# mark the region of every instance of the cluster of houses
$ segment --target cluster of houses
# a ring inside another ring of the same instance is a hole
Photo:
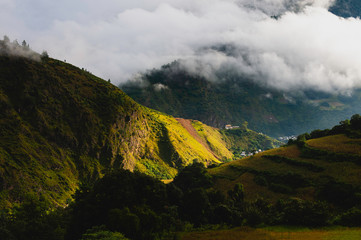
[[[228,124],[224,126],[226,127],[225,128],[226,130],[231,129],[235,129],[240,127],[238,126],[233,126],[229,124]]]
[[[281,141],[286,142],[292,139],[292,140],[296,140],[298,138],[296,136],[292,135],[290,136],[284,136],[277,138]]]
[[[246,157],[255,155],[255,154],[263,152],[262,151],[262,149],[258,149],[258,150],[251,152],[246,153],[244,150],[241,154],[242,157]]]

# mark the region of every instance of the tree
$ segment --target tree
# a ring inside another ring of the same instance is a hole
[[[212,176],[208,173],[206,169],[202,163],[193,163],[193,164],[186,167],[176,176],[173,182],[175,185],[184,191],[188,191],[192,189],[199,188],[209,188],[212,184],[213,183]]]
[[[4,35],[3,40],[5,43],[10,43],[10,40],[8,36]]]
[[[208,196],[206,190],[202,188],[198,188],[190,191],[186,194],[185,194],[182,212],[182,214],[184,214],[185,219],[199,226],[202,224],[208,223],[208,219],[210,208],[210,204]]]
[[[118,232],[113,232],[106,230],[104,226],[96,226],[92,228],[86,231],[87,232],[83,234],[81,240],[128,240],[128,238],[124,237],[124,235]]]
[[[358,114],[356,114],[352,116],[350,122],[352,128],[357,130],[361,130],[361,116]]]
[[[242,184],[238,183],[234,186],[233,190],[229,190],[228,193],[229,198],[233,203],[233,205],[238,204],[242,204],[244,200],[244,188]]]
[[[28,44],[27,44],[25,40],[23,40],[22,44],[22,48],[25,50],[29,50],[30,49]]]
[[[44,59],[49,58],[48,52],[44,50],[41,55],[41,58]]]
[[[121,210],[119,209],[112,209],[109,211],[108,218],[108,224],[109,228],[113,231],[118,231],[124,233],[125,235],[133,238],[137,236],[137,235],[140,231],[140,220],[138,216],[133,213],[130,212],[129,208],[125,208]]]

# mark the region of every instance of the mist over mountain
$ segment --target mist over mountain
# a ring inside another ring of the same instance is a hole
[[[29,43],[28,45],[24,39],[20,46],[17,40],[15,40],[11,42],[9,38],[5,35],[3,39],[4,40],[0,40],[0,56],[22,57],[36,61],[40,61],[40,54],[37,53],[31,49],[30,50]]]
[[[359,18],[361,15],[361,2],[356,0],[338,0],[329,8],[330,12],[331,12],[339,16],[346,18],[352,17],[355,18]]]
[[[220,71],[213,77],[206,78],[202,75],[198,75],[186,68],[179,62],[174,62],[159,69],[151,70],[120,86],[124,91],[137,101],[145,105],[178,117],[197,119],[210,125],[222,128],[227,124],[240,125],[247,120],[250,128],[274,137],[295,135],[318,128],[322,129],[331,127],[347,116],[360,112],[361,108],[359,104],[361,94],[360,90],[353,91],[351,95],[345,95],[308,89],[287,91],[268,86],[263,82],[258,82],[248,77],[227,69]],[[217,49],[226,53],[233,50],[226,45]]]
[[[240,0],[237,6],[243,10],[248,9],[243,14],[251,14],[246,20],[242,18],[238,23],[243,23],[242,28],[236,27],[217,42],[202,43],[193,54],[179,58],[175,63],[134,75],[126,84],[120,84],[122,88],[138,101],[146,105],[176,116],[182,116],[201,120],[213,126],[222,127],[229,122],[236,125],[248,120],[250,128],[275,136],[300,134],[313,128],[327,128],[336,124],[344,118],[360,111],[358,102],[360,98],[361,76],[358,64],[360,55],[358,44],[354,40],[361,36],[359,30],[353,27],[359,24],[358,13],[359,9],[357,1],[341,1],[258,1],[254,3]],[[349,14],[345,14],[346,9]]]
[[[26,3],[15,0],[2,3],[0,28],[13,39],[27,39],[39,53],[46,48],[51,56],[69,61],[117,84],[125,81],[134,75],[147,69],[157,68],[172,61],[181,59],[188,70],[203,74],[207,78],[216,76],[218,71],[228,69],[251,78],[268,86],[283,90],[312,89],[333,93],[350,94],[353,88],[360,87],[361,72],[359,65],[361,54],[358,46],[361,39],[360,27],[361,23],[358,18],[344,18],[334,9],[354,9],[355,1],[305,0],[266,0],[256,1],[250,0],[172,1],[108,1],[106,5],[95,1],[63,1],[59,3],[49,3],[38,0]],[[232,46],[232,55],[217,50],[218,46]]]

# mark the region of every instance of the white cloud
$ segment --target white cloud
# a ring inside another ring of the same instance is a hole
[[[36,0],[0,0],[0,29],[11,38],[26,39],[36,51],[47,50],[51,57],[62,59],[84,68],[106,79],[111,79],[116,84],[129,78],[137,72],[157,67],[177,59],[183,59],[182,64],[194,72],[216,80],[216,71],[230,69],[264,82],[269,85],[284,89],[289,89],[310,87],[330,91],[346,91],[352,88],[361,86],[361,69],[358,65],[361,61],[361,21],[357,19],[343,19],[333,15],[326,10],[333,0],[179,0],[125,1],[109,0],[100,2],[93,0],[54,1]],[[220,44],[233,45],[232,54],[207,49]]]
[[[154,84],[153,87],[155,91],[160,92],[160,91],[169,89],[167,86],[160,83],[156,83],[158,84]]]

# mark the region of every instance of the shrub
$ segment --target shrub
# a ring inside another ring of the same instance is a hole
[[[356,114],[352,116],[350,122],[352,128],[357,130],[361,130],[361,116],[358,114]]]
[[[195,163],[186,167],[181,171],[179,173],[175,178],[172,184],[174,184],[178,187],[184,191],[185,191],[198,188],[207,188],[211,186],[213,182],[212,177],[207,171],[203,164],[201,163]]]
[[[323,202],[317,202],[307,201],[296,198],[292,198],[287,200],[281,200],[277,203],[276,207],[279,212],[282,213],[281,224],[295,225],[306,226],[314,227],[327,225],[330,218],[330,210],[327,204]]]
[[[128,238],[124,237],[124,235],[118,232],[113,232],[106,230],[104,226],[96,226],[92,228],[86,231],[87,232],[83,234],[81,240],[128,240]]]
[[[284,194],[288,194],[294,192],[294,190],[290,187],[282,184],[272,183],[269,185],[269,189],[270,189],[275,192],[283,193]]]
[[[353,207],[346,212],[341,215],[339,221],[335,223],[337,223],[346,226],[353,226],[351,227],[359,226],[357,227],[361,226],[361,211],[359,208]]]

